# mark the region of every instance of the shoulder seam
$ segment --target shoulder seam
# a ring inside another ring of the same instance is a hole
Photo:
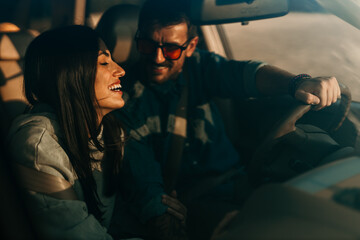
[[[47,128],[42,128],[42,132],[40,138],[39,136],[39,140],[36,144],[35,149],[35,157],[34,164],[37,169],[38,167],[38,149],[39,145],[41,142],[45,133],[46,129]],[[39,170],[38,168],[37,170]]]

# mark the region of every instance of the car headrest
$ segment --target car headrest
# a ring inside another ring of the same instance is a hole
[[[37,34],[36,32],[32,31],[23,31],[19,29],[15,30],[15,28],[9,28],[8,23],[7,25],[1,24],[0,29],[0,60],[19,60],[23,58],[25,54],[27,47]]]
[[[34,30],[22,30],[12,23],[0,23],[0,102],[4,109],[5,113],[2,113],[2,117],[6,115],[9,125],[13,118],[24,112],[27,105],[27,101],[24,95],[23,88],[23,59],[25,55],[26,49],[30,42],[34,39],[38,32]]]
[[[136,49],[136,45],[134,39],[137,29],[138,17],[140,10],[140,6],[136,5],[128,4],[120,4],[110,8],[103,14],[98,23],[96,29],[106,44],[112,54],[113,60],[118,63],[121,67],[126,68],[130,66],[134,63],[139,59],[139,55]]]
[[[8,81],[21,75],[22,75],[22,61],[25,55],[26,49],[27,47],[37,34],[35,31],[29,31],[21,30],[14,25],[9,25],[10,23],[6,25],[1,24],[0,29],[0,86],[4,85]]]

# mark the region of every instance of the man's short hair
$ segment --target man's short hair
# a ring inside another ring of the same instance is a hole
[[[140,13],[138,25],[138,29],[140,33],[145,33],[154,29],[154,27],[164,27],[172,25],[176,25],[182,23],[186,23],[188,27],[188,39],[194,38],[197,34],[197,30],[196,26],[191,23],[191,20],[188,15],[187,1],[183,0],[147,0],[143,5]]]

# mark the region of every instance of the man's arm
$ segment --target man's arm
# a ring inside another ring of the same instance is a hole
[[[143,140],[138,141],[134,139],[129,139],[126,143],[124,155],[123,168],[120,183],[122,187],[122,195],[124,196],[124,200],[130,203],[131,211],[139,218],[142,223],[146,223],[151,218],[164,214],[167,208],[161,201],[164,194],[161,166],[159,162],[155,160],[153,151],[149,145]]]
[[[198,66],[193,68],[195,73],[194,78],[198,79],[202,79],[202,83],[207,93],[212,97],[231,98],[235,98],[239,99],[243,98],[265,96],[289,94],[299,100],[308,104],[318,105],[312,109],[318,110],[335,102],[340,96],[340,90],[339,85],[335,77],[319,77],[307,79],[298,78],[294,81],[295,74],[286,71],[274,66],[269,65],[263,62],[253,61],[242,61],[228,60],[218,55],[199,50],[193,53],[193,57],[189,61],[189,65]],[[295,84],[295,89],[289,93],[292,84]]]
[[[186,239],[185,228],[186,208],[177,198],[175,191],[169,195],[165,194],[163,187],[163,183],[161,171],[161,165],[154,158],[152,150],[149,145],[142,141],[138,141],[134,139],[130,139],[126,144],[122,178],[122,193],[130,204],[131,211],[138,217],[140,221],[146,224],[150,239]]]
[[[147,224],[148,230],[151,237],[155,239],[162,240],[172,239],[177,240],[187,240],[186,227],[186,221],[187,209],[177,198],[176,190],[169,194],[171,195],[163,195],[162,202],[168,206],[167,211],[165,214],[155,217],[149,220]]]
[[[335,77],[317,77],[315,78],[303,79],[299,81],[296,85],[294,97],[299,100],[308,104],[317,105],[313,110],[318,110],[327,106],[329,106],[333,103],[337,101],[341,94],[339,85]],[[270,65],[266,65],[260,68],[259,68],[256,74],[256,84],[257,88],[261,94],[270,96],[273,95],[285,94],[289,93],[289,84],[295,84],[291,82],[295,75],[279,68]]]

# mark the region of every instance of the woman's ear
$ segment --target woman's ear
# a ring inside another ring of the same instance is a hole
[[[199,37],[197,36],[193,38],[190,42],[186,50],[186,57],[190,57],[193,53],[195,50],[198,43],[198,41]]]

